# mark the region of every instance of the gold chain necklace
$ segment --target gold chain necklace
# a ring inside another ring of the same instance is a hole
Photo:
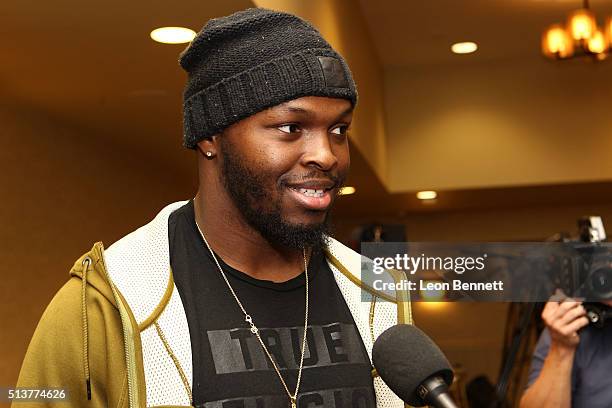
[[[290,400],[291,408],[297,408],[297,397],[301,380],[306,342],[306,337],[308,322],[309,288],[306,252],[303,248],[303,255],[305,270],[305,296],[306,300],[304,330],[301,351],[301,355],[295,392],[292,395],[276,363],[264,343],[260,335],[259,330],[253,321],[252,317],[248,314],[235,292],[203,233],[196,220],[196,225],[201,236],[206,246],[210,252],[222,276],[230,291],[244,315],[244,319],[250,326],[250,330],[257,338],[267,356],[271,362]]]

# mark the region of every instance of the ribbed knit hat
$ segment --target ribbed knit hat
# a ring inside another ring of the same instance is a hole
[[[275,105],[304,96],[323,96],[349,99],[354,107],[356,103],[357,94],[352,75],[345,61],[325,40],[311,24],[294,15],[261,8],[250,8],[222,18],[210,19],[179,58],[180,65],[189,74],[184,93],[184,147],[195,149],[198,142],[221,131],[231,124]]]

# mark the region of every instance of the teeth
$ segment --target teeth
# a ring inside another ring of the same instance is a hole
[[[312,197],[322,197],[324,193],[324,190],[322,189],[306,189],[302,188],[298,190],[301,194]]]

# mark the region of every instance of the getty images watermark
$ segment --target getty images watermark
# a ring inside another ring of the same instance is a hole
[[[392,243],[362,243],[361,276],[364,300],[370,299],[373,293],[384,299],[397,299],[400,292],[414,301],[493,301],[516,302],[545,302],[559,288],[568,296],[588,301],[612,300],[612,243],[600,243],[596,245],[576,243],[449,243],[396,242]]]
[[[486,267],[485,263],[487,254],[478,257],[466,256],[446,257],[421,255],[416,257],[405,254],[397,254],[393,257],[376,257],[372,259],[372,272],[377,275],[383,275],[386,270],[395,270],[402,271],[411,276],[418,272],[422,273],[428,271],[436,272],[441,271],[448,273],[453,272],[458,275],[472,271],[483,271]],[[374,279],[372,283],[375,290],[383,291],[387,290],[430,291],[452,290],[473,291],[503,291],[504,280],[497,280],[482,282],[465,282],[460,279],[453,279],[449,282],[423,279],[411,280],[406,278],[391,282],[386,282],[382,279]]]

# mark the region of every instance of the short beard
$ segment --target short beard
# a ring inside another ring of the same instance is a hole
[[[330,212],[327,213],[323,222],[313,225],[289,223],[283,218],[281,208],[281,198],[273,202],[266,190],[266,179],[265,175],[254,173],[246,166],[231,144],[221,137],[221,147],[223,154],[223,160],[221,172],[222,182],[229,194],[234,204],[240,212],[247,223],[258,232],[272,245],[298,250],[311,247],[315,251],[322,251],[327,245],[328,238],[331,234]],[[277,187],[279,194],[283,194],[279,187]]]

